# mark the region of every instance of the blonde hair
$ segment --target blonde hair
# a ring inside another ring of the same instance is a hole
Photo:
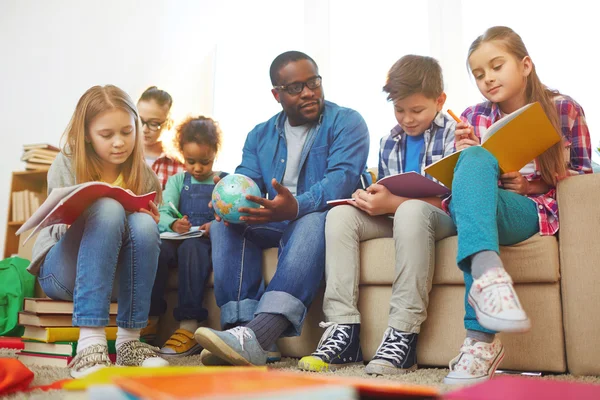
[[[527,103],[539,102],[556,130],[562,137],[562,131],[559,116],[554,101],[554,97],[561,95],[558,91],[550,89],[541,82],[536,72],[535,66],[532,61],[532,70],[527,79],[525,94]],[[510,28],[502,26],[496,26],[486,30],[483,35],[479,36],[470,46],[467,59],[471,57],[472,53],[477,50],[482,43],[496,41],[502,46],[519,61],[529,56],[529,54],[520,36]],[[537,159],[540,169],[542,179],[548,184],[555,186],[559,179],[567,175],[567,168],[564,162],[564,141],[561,140],[543,153]]]
[[[105,111],[120,109],[131,115],[135,122],[135,130],[136,136],[132,153],[122,165],[121,171],[126,188],[139,195],[153,190],[157,191],[156,203],[160,204],[162,197],[161,187],[157,177],[147,164],[145,163],[141,141],[139,117],[136,107],[130,97],[121,89],[112,85],[90,87],[78,101],[73,115],[61,139],[64,143],[61,151],[71,159],[77,183],[102,180],[102,166],[100,158],[94,150],[91,143],[87,140],[89,126],[93,119]]]

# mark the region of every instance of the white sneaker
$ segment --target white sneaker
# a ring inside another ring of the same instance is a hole
[[[70,369],[70,376],[76,379],[84,377],[100,369],[113,365],[109,358],[108,349],[107,345],[96,344],[88,347],[77,353],[68,366]]]
[[[521,305],[514,289],[512,279],[503,268],[494,268],[486,272],[479,278],[475,280],[469,292],[468,301],[470,305],[474,308],[478,322],[484,327],[491,330],[502,332],[525,332],[530,329],[531,323]]]
[[[444,380],[444,384],[471,384],[491,379],[504,356],[504,348],[497,337],[492,343],[481,342],[471,338],[466,338],[460,350],[460,354],[451,361],[449,365],[450,371]]]

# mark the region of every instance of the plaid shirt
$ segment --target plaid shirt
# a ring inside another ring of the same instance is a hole
[[[433,120],[429,129],[424,132],[424,146],[420,154],[421,174],[432,180],[437,181],[432,177],[424,172],[424,168],[433,163],[454,152],[454,134],[456,123],[439,111]],[[378,173],[378,179],[388,176],[404,172],[404,164],[402,158],[406,151],[406,134],[398,124],[391,130],[390,134],[382,138],[380,144],[380,149]]]
[[[185,172],[184,165],[176,159],[170,156],[163,152],[153,163],[151,167],[156,174],[163,190],[165,189],[166,184],[169,177],[176,174],[180,172]]]
[[[554,98],[558,113],[561,127],[561,132],[565,140],[565,145],[570,148],[570,155],[569,168],[575,174],[581,174],[592,173],[591,160],[591,141],[583,110],[580,105],[568,96],[561,95]],[[540,235],[555,235],[559,228],[558,211],[558,204],[556,198],[556,189],[552,188],[546,194],[526,195],[537,204],[540,231]],[[481,138],[492,124],[503,117],[497,104],[489,102],[484,102],[468,108],[462,113],[461,117],[474,127],[475,135]],[[535,172],[524,177],[528,180],[539,180],[541,174],[535,161]],[[448,205],[450,197],[442,203],[444,210],[448,212]]]

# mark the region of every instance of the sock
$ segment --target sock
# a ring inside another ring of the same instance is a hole
[[[96,344],[107,345],[106,333],[105,332],[105,327],[80,327],[80,332],[77,347],[77,352],[80,352],[86,348]]]
[[[184,320],[180,321],[180,329],[184,329],[188,331],[193,333],[198,329],[199,325],[198,321],[196,320]]]
[[[280,314],[260,313],[251,321],[245,326],[254,332],[261,347],[266,350],[272,346],[281,335],[290,325],[290,323],[287,318]]]
[[[117,349],[123,344],[130,341],[137,341],[140,337],[140,333],[141,329],[130,329],[126,328],[118,327],[116,341],[115,345]]]
[[[472,330],[467,330],[467,332],[466,337],[469,338],[473,339],[477,341],[488,343],[492,343],[493,342],[495,338],[495,334]]]
[[[471,272],[474,279],[478,279],[480,277],[486,272],[491,269],[496,268],[504,268],[503,264],[499,256],[496,252],[492,251],[482,251],[472,256],[471,263]]]

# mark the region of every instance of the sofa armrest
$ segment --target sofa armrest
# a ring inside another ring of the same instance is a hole
[[[560,265],[562,279],[561,283],[567,364],[570,372],[577,375],[600,375],[600,336],[598,332],[600,328],[600,289],[598,285],[600,281],[600,173],[571,177],[559,183],[558,194],[560,224],[559,237]]]

